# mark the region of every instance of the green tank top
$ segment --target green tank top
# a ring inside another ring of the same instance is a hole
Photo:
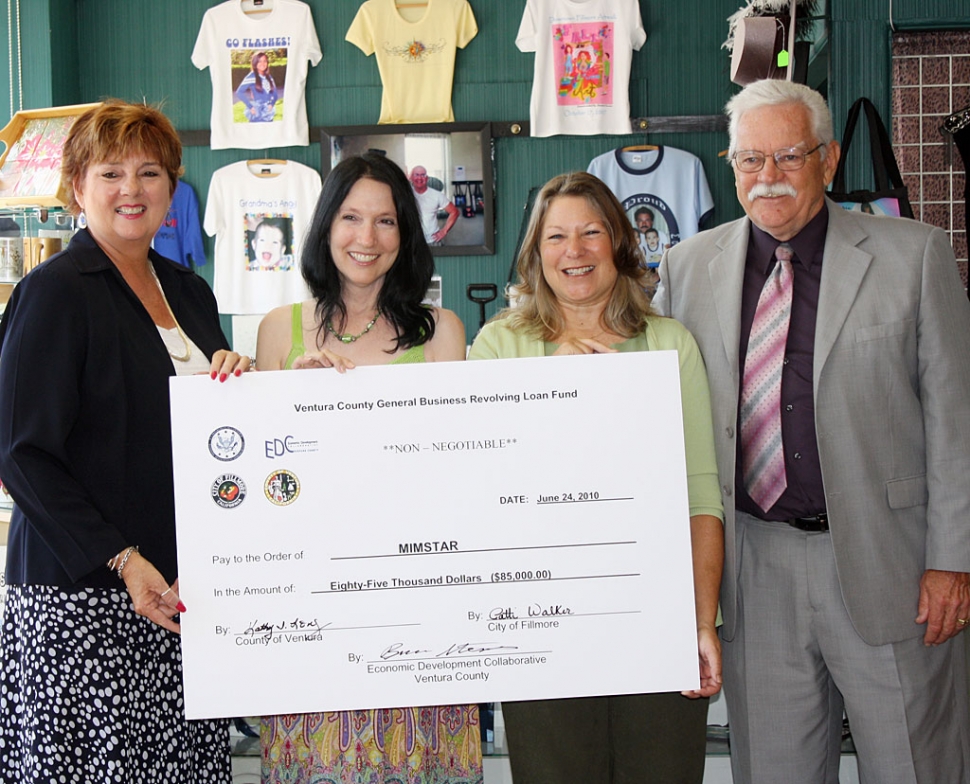
[[[305,353],[302,323],[302,302],[291,305],[292,337],[291,350],[284,365],[284,369],[291,369],[295,359]],[[412,347],[394,358],[389,364],[410,364],[421,363],[425,362],[424,343]]]

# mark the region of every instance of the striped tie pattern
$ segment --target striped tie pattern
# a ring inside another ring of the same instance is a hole
[[[781,427],[781,381],[791,310],[793,285],[792,248],[786,242],[776,248],[775,257],[777,261],[761,292],[752,324],[745,363],[741,399],[741,414],[742,476],[745,487],[752,500],[766,512],[772,507],[787,487]]]

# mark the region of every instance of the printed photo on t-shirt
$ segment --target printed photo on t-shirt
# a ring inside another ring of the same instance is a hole
[[[676,221],[665,202],[653,195],[641,194],[625,200],[622,205],[636,232],[641,259],[640,264],[647,271],[644,283],[646,291],[652,295],[659,280],[658,269],[665,250],[678,240]]]
[[[614,46],[613,23],[604,21],[593,23],[570,23],[554,24],[551,29],[554,44],[553,49],[558,89],[557,100],[559,106],[587,105],[611,106],[613,102],[611,72]]]
[[[637,234],[639,248],[643,256],[643,263],[649,269],[656,269],[659,265],[665,250],[680,241],[679,229],[675,216],[665,201],[652,194],[640,194],[623,200],[623,207]]]
[[[281,122],[283,118],[283,94],[287,65],[287,47],[263,50],[247,49],[229,49],[232,64],[233,106],[233,119],[235,123],[250,123]]]
[[[288,213],[247,213],[245,217],[245,227],[246,267],[247,271],[287,271],[293,269],[295,262],[292,244],[293,230],[293,217]]]

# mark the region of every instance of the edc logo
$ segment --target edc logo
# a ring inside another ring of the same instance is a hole
[[[264,441],[264,450],[266,458],[275,459],[290,454],[299,454],[319,451],[318,441],[314,440],[301,440],[289,435],[282,437]]]

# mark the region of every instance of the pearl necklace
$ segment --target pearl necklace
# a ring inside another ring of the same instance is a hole
[[[343,343],[349,345],[365,335],[374,327],[381,315],[381,311],[379,309],[373,318],[360,333],[355,335],[350,333],[342,334],[337,332],[334,328],[330,319],[327,320],[326,325],[327,330]]]
[[[167,310],[175,325],[177,333],[183,342],[186,351],[181,355],[174,353],[166,347],[169,355],[173,360],[181,362],[188,362],[191,357],[191,346],[186,336],[178,322],[170,306],[153,265],[149,262],[150,271],[158,287]]]

